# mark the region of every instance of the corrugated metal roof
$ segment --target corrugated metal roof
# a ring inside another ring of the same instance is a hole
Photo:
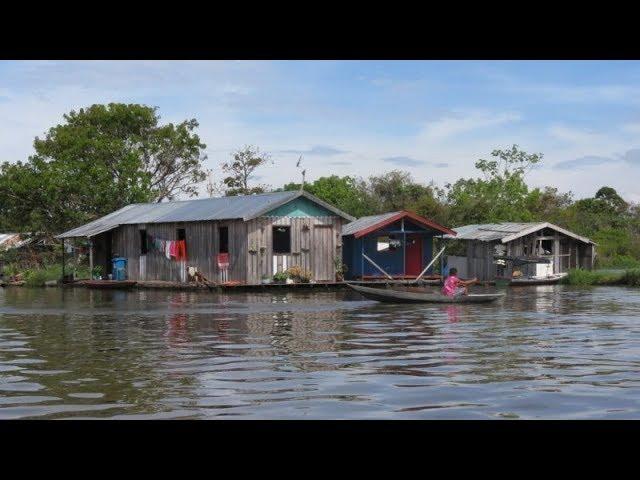
[[[448,228],[438,224],[433,221],[409,211],[395,211],[377,215],[362,217],[355,221],[344,226],[342,232],[342,236],[353,235],[357,238],[382,228],[391,223],[404,219],[422,226],[430,230],[438,231],[442,234],[447,233],[456,233]]]
[[[192,200],[128,205],[119,210],[87,224],[61,234],[56,238],[91,237],[125,224],[134,224],[201,221],[236,219],[248,220],[261,215],[300,196],[304,196],[322,205],[337,214],[349,220],[354,218],[345,213],[305,192],[295,191],[286,191],[252,195],[199,199]]]
[[[342,231],[342,235],[349,235],[354,234],[359,231],[364,230],[370,227],[382,222],[399,214],[399,211],[395,211],[382,214],[362,217],[348,224],[344,225]]]
[[[544,228],[550,228],[577,239],[586,243],[593,243],[590,239],[586,238],[547,222],[502,222],[504,223],[482,224],[476,224],[457,227],[453,230],[457,231],[457,236],[445,235],[444,238],[459,240],[475,240],[487,242],[499,240],[504,243],[540,230]]]
[[[17,248],[30,242],[32,240],[28,238],[20,240],[20,233],[0,233],[0,250],[5,249]]]
[[[4,243],[17,235],[16,233],[0,233],[0,245],[2,245]]]

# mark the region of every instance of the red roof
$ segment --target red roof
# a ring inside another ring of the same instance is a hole
[[[352,232],[355,238],[359,238],[404,218],[408,218],[414,222],[423,226],[440,232],[444,234],[456,235],[456,232],[433,221],[409,211],[399,211],[390,216],[386,216],[378,222],[372,224],[368,224],[365,228]]]

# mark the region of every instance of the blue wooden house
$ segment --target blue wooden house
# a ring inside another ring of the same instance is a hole
[[[342,232],[343,254],[343,261],[347,268],[345,279],[369,279],[384,278],[383,274],[365,258],[365,255],[394,278],[416,278],[429,263],[433,255],[433,237],[447,234],[455,236],[455,232],[433,221],[408,211],[397,211],[378,215],[363,217],[343,226]]]

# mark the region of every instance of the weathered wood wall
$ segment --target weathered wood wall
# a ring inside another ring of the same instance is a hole
[[[260,283],[263,276],[272,277],[275,272],[272,238],[272,227],[279,225],[291,227],[291,253],[286,255],[275,255],[275,265],[277,270],[284,268],[285,262],[287,267],[294,266],[299,266],[303,269],[311,271],[315,281],[335,281],[335,270],[334,259],[337,254],[341,259],[341,232],[342,226],[346,221],[339,217],[333,216],[322,216],[320,217],[260,217],[246,222],[248,243],[247,258],[247,283]]]
[[[341,256],[341,231],[344,221],[341,217],[327,216],[323,217],[262,217],[246,222],[241,220],[176,223],[124,225],[112,231],[112,253],[128,259],[127,272],[128,278],[134,280],[160,280],[182,282],[186,280],[186,266],[194,266],[210,280],[217,282],[221,280],[220,272],[216,261],[219,239],[218,228],[224,226],[228,227],[230,267],[227,280],[260,284],[263,274],[271,277],[278,270],[295,265],[312,272],[315,281],[333,281],[335,277],[334,256]],[[140,230],[146,229],[148,235],[167,240],[177,240],[177,229],[185,228],[186,239],[187,261],[183,262],[167,259],[164,254],[151,248],[146,255],[141,255]],[[291,226],[291,253],[286,255],[272,255],[272,227],[276,225]]]
[[[186,266],[194,266],[210,280],[218,281],[219,271],[216,260],[218,249],[218,226],[225,226],[229,227],[229,251],[230,263],[228,280],[245,281],[246,273],[246,227],[241,220],[218,222],[199,222],[152,224],[125,225],[113,230],[113,253],[128,259],[127,271],[128,277],[133,280],[160,280],[182,282],[186,280]],[[141,255],[140,230],[146,229],[148,235],[166,240],[177,240],[177,229],[185,228],[187,257],[186,262],[168,258],[162,253],[152,248],[145,255]]]
[[[553,236],[553,248],[554,254],[549,256],[539,254],[536,249],[537,234],[533,234],[516,239],[506,244],[506,255],[515,257],[524,256],[544,256],[551,259],[554,273],[566,272],[570,269],[581,267],[588,269],[592,268],[591,254],[592,247],[567,236],[558,233]],[[496,277],[497,267],[493,262],[494,249],[500,242],[467,241],[466,262],[467,277],[476,277],[480,280],[491,280]],[[507,262],[504,271],[504,276],[510,277],[515,269],[519,270],[526,276],[536,274],[536,264],[527,264],[513,268],[511,262]]]

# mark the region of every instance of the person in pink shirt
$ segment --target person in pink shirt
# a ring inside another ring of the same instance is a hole
[[[448,277],[445,280],[443,288],[442,293],[447,296],[451,296],[468,295],[468,286],[477,283],[477,277],[471,280],[465,281],[460,280],[457,276],[457,268],[450,268]]]

